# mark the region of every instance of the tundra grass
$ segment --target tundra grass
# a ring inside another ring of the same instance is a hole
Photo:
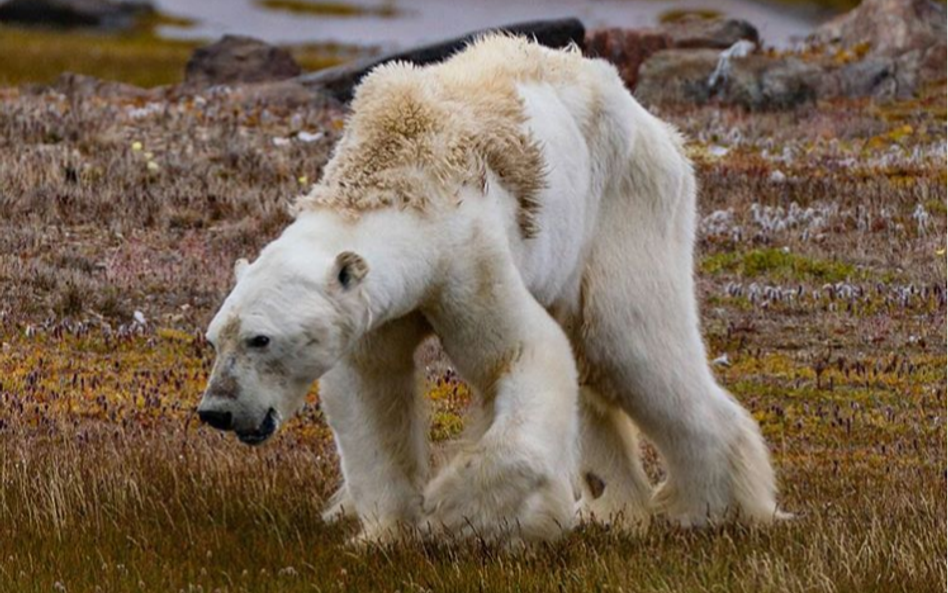
[[[601,525],[583,525],[559,541],[512,555],[476,543],[459,548],[417,543],[355,551],[345,545],[357,526],[323,524],[319,511],[341,478],[315,385],[302,414],[263,447],[250,448],[197,424],[193,413],[213,359],[202,332],[230,286],[233,259],[254,254],[288,222],[284,204],[318,178],[345,114],[311,107],[248,106],[229,90],[157,103],[135,96],[89,97],[42,89],[0,89],[0,484],[0,591],[380,591],[909,592],[944,591],[946,579],[946,345],[945,98],[943,88],[910,102],[877,106],[860,102],[829,103],[787,114],[756,114],[709,108],[662,113],[688,134],[699,177],[698,286],[707,351],[719,378],[756,417],[771,447],[781,488],[780,505],[796,517],[765,529],[730,526],[687,532],[657,521],[643,534],[624,534]],[[471,395],[434,342],[417,354],[425,376],[436,453],[461,430]],[[657,481],[664,475],[660,458],[646,445],[647,472]]]

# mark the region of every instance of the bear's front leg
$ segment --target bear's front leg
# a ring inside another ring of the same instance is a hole
[[[463,377],[474,387],[480,398],[479,422],[454,458],[425,489],[423,529],[452,536],[481,538],[490,541],[516,542],[552,539],[573,525],[577,510],[572,488],[577,460],[577,373],[568,340],[558,325],[528,292],[511,262],[496,264],[494,260],[479,262],[476,285],[448,283],[438,303],[425,312]]]
[[[430,329],[420,316],[410,316],[389,323],[365,336],[349,355],[320,380],[320,394],[322,405],[336,440],[344,481],[339,500],[331,500],[329,511],[354,512],[362,522],[363,532],[356,538],[356,542],[379,542],[390,541],[403,535],[405,527],[415,527],[421,515],[422,491],[428,476],[427,421],[413,358],[414,350]],[[339,508],[340,499],[342,505],[353,505],[352,509]]]

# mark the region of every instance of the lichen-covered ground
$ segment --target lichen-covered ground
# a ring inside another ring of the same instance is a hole
[[[781,485],[781,504],[798,518],[766,529],[727,527],[687,533],[660,523],[636,537],[587,524],[557,543],[511,557],[479,546],[458,550],[413,545],[356,553],[342,546],[354,525],[326,526],[319,519],[320,506],[339,480],[332,444],[314,392],[305,412],[268,445],[252,449],[197,425],[192,416],[212,359],[201,332],[229,286],[232,260],[253,254],[288,222],[282,206],[317,176],[343,123],[340,112],[240,105],[226,90],[154,104],[143,99],[65,96],[54,91],[0,89],[0,591],[488,591],[943,591],[946,578],[946,97],[943,83],[914,101],[882,105],[848,100],[772,115],[710,108],[663,112],[689,135],[700,178],[699,285],[708,353],[721,380],[758,418],[770,444]],[[419,357],[427,364],[435,440],[457,434],[467,393],[431,344]],[[662,470],[649,449],[650,471],[657,480]]]

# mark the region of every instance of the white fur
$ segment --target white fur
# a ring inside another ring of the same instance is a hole
[[[593,516],[642,526],[654,510],[688,526],[736,516],[766,522],[776,514],[775,485],[765,446],[753,418],[713,379],[701,339],[693,278],[695,179],[676,132],[638,105],[606,62],[570,57],[515,39],[493,38],[481,42],[440,68],[439,75],[501,55],[535,62],[531,71],[543,72],[544,60],[571,60],[553,76],[536,75],[515,81],[525,117],[524,131],[542,148],[546,186],[537,197],[536,236],[526,239],[517,221],[518,201],[491,170],[481,185],[465,184],[454,197],[425,200],[423,208],[377,207],[358,213],[317,206],[302,209],[294,223],[246,271],[209,331],[212,335],[228,319],[239,318],[273,335],[273,343],[304,343],[298,336],[316,322],[315,346],[302,347],[287,372],[299,383],[321,377],[321,397],[338,446],[345,481],[328,514],[357,513],[370,541],[394,536],[399,525],[497,539],[550,539],[571,525],[576,517],[573,490],[581,485],[584,508]],[[455,456],[429,481],[425,415],[411,352],[432,330],[477,395],[476,412]],[[640,463],[633,421],[663,454],[669,476],[654,498]],[[333,287],[333,263],[341,252],[356,252],[369,267],[365,278],[349,291]],[[331,329],[355,317],[348,333]]]

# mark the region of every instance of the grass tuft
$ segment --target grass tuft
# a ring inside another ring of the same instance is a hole
[[[766,275],[780,281],[810,281],[834,283],[853,279],[858,274],[852,265],[838,261],[817,259],[774,248],[756,249],[738,253],[719,253],[705,258],[701,264],[701,270],[708,274],[731,273],[746,278],[756,278]]]

